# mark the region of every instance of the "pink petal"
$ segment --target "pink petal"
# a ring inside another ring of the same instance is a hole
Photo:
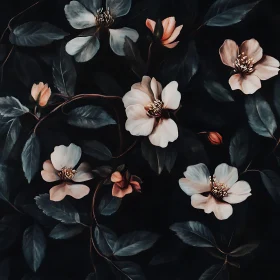
[[[227,203],[221,202],[217,200],[211,195],[210,194],[206,197],[200,194],[194,194],[191,198],[191,203],[193,207],[199,209],[203,209],[205,213],[209,214],[213,212],[217,219],[222,220],[229,218],[232,215],[233,209],[231,205]]]
[[[164,108],[175,110],[179,107],[181,98],[181,95],[179,91],[178,90],[178,84],[176,81],[172,81],[163,89],[162,94],[162,100],[164,104]]]
[[[223,183],[229,188],[231,187],[237,182],[238,178],[238,171],[236,167],[229,166],[229,165],[225,163],[221,163],[223,164],[218,165],[215,170],[214,175],[219,183]]]
[[[40,82],[37,86],[37,84],[33,84],[31,91],[31,94],[34,100],[36,101],[38,98],[39,94],[42,90],[44,87],[44,83]]]
[[[171,49],[177,46],[179,42],[180,41],[176,41],[176,42],[168,44],[164,44],[164,47],[170,48]]]
[[[61,184],[53,187],[49,190],[50,198],[50,200],[55,201],[60,201],[67,195],[67,191],[66,184],[64,183]]]
[[[179,184],[182,190],[188,195],[190,195],[207,192],[211,190],[209,177],[210,175],[209,171],[206,165],[202,163],[194,165],[188,166],[186,171],[184,173],[185,178],[181,178],[179,181]]]
[[[181,25],[177,27],[171,35],[170,38],[166,39],[167,40],[162,40],[162,43],[165,45],[173,42],[178,37],[180,33],[182,28],[183,28],[183,25]]]
[[[254,74],[262,80],[266,80],[274,76],[278,75],[279,69],[279,61],[276,59],[270,56],[266,56],[266,55],[255,65],[255,69]]]
[[[45,171],[52,172],[57,172],[57,171],[54,167],[51,161],[52,160],[48,160],[43,163],[43,168]]]
[[[122,181],[123,178],[122,177],[121,173],[118,171],[114,172],[111,176],[111,181],[115,183],[115,182],[119,182]]]
[[[221,60],[223,63],[224,64],[233,68],[234,68],[234,64],[238,54],[238,47],[236,43],[232,40],[228,39],[227,40],[226,39],[221,47],[220,46],[219,52]]]
[[[76,173],[73,179],[71,179],[75,182],[82,182],[93,179],[93,174],[92,174],[90,165],[87,163],[84,162],[80,164],[76,171]]]
[[[228,196],[224,197],[223,200],[229,203],[234,204],[239,203],[247,199],[251,194],[251,189],[249,184],[245,181],[239,181],[233,185],[228,191]]]
[[[169,17],[165,19],[162,22],[163,27],[164,31],[163,33],[162,40],[165,40],[171,36],[175,28],[176,24],[175,17]]]
[[[242,86],[243,76],[240,74],[235,74],[231,76],[229,80],[229,84],[232,90],[236,90],[238,89],[242,90]]]
[[[147,113],[143,105],[131,105],[126,108],[127,119],[128,118],[125,124],[125,128],[133,135],[138,136],[146,136],[150,135],[153,129],[155,121],[155,119],[147,116]]]
[[[252,94],[257,91],[257,90],[261,88],[261,83],[259,78],[253,74],[249,75],[245,75],[243,79],[241,84],[242,90],[244,94]]]
[[[51,95],[51,91],[47,84],[46,83],[45,87],[41,93],[39,101],[39,105],[42,107],[46,106],[47,103]]]
[[[249,57],[247,58],[252,58],[254,64],[258,62],[263,56],[263,50],[260,46],[258,41],[254,39],[249,39],[251,40],[247,40],[242,43],[239,49],[239,53],[245,52],[243,53]]]
[[[42,170],[41,173],[41,175],[44,181],[49,182],[54,182],[60,180],[60,178],[57,173],[45,171],[46,170]]]
[[[130,181],[130,184],[135,191],[140,192],[141,192],[141,187],[139,182],[135,181]]]
[[[85,185],[81,184],[67,184],[66,187],[67,191],[67,195],[71,196],[76,199],[80,199],[87,195],[90,191],[89,187]]]
[[[117,186],[118,185],[114,184],[112,190],[112,196],[119,197],[117,198],[122,198],[126,195],[132,193],[133,190],[131,186],[130,185],[126,188],[122,189]]]
[[[155,28],[156,22],[150,19],[147,19],[146,21],[146,25],[150,30],[153,34]]]
[[[154,79],[156,78],[152,78],[151,83],[150,85],[155,99],[158,100],[160,97],[162,91],[162,87],[160,83],[156,81],[158,80]]]
[[[178,137],[178,128],[176,124],[173,120],[169,118],[170,119],[161,119],[158,124],[155,128],[151,135],[150,133],[149,139],[152,144],[156,146],[159,146],[163,148],[167,147],[169,141],[170,142],[174,142]]]

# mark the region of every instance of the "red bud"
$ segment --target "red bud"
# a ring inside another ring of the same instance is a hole
[[[222,144],[222,136],[217,132],[209,132],[208,135],[208,139],[212,145],[218,145]]]

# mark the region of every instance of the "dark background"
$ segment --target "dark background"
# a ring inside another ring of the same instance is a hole
[[[231,248],[260,239],[260,247],[251,254],[238,260],[242,268],[229,267],[230,279],[276,279],[278,274],[280,242],[279,210],[274,204],[261,182],[260,176],[254,172],[245,173],[241,178],[249,182],[252,189],[252,196],[244,202],[233,206],[234,210],[233,215],[226,221],[218,221],[213,214],[207,215],[203,211],[192,208],[190,204],[190,198],[179,189],[178,181],[188,165],[198,163],[200,159],[186,156],[183,150],[179,150],[179,156],[170,175],[166,170],[158,177],[141,156],[140,144],[124,158],[112,162],[113,167],[125,162],[131,173],[143,178],[142,194],[132,194],[124,198],[120,210],[110,218],[99,218],[100,223],[106,225],[119,234],[135,230],[148,230],[158,233],[163,237],[152,249],[128,259],[140,263],[148,279],[174,280],[197,279],[209,266],[223,262],[211,256],[202,249],[185,245],[169,230],[169,226],[175,222],[194,220],[199,221],[208,226],[215,235],[221,247],[225,246],[233,234]],[[230,139],[238,127],[247,125],[247,118],[244,108],[245,97],[238,91],[233,92],[235,103],[217,103],[203,88],[202,80],[206,72],[214,74],[223,85],[228,88],[229,69],[222,64],[217,51],[225,39],[231,39],[240,44],[245,40],[253,38],[258,40],[265,53],[280,60],[280,43],[279,38],[280,10],[275,0],[263,1],[240,23],[230,27],[202,27],[198,32],[194,32],[201,23],[204,16],[213,1],[179,0],[173,1],[157,0],[133,1],[132,11],[118,23],[135,29],[140,33],[139,48],[143,58],[147,59],[150,32],[145,25],[146,18],[163,19],[169,16],[175,16],[178,25],[185,24],[180,36],[180,44],[175,49],[167,50],[162,48],[152,49],[152,59],[148,75],[157,77],[164,86],[169,81],[161,76],[164,66],[161,62],[163,56],[169,58],[179,59],[184,52],[190,39],[195,40],[200,58],[200,69],[188,86],[181,88],[183,106],[178,115],[178,124],[197,133],[203,131],[218,131],[223,137],[223,144],[219,146],[212,146],[203,134],[199,136],[205,147],[209,169],[213,171],[218,164],[224,162],[229,163],[229,155],[228,148]],[[55,53],[56,42],[49,46],[38,48],[16,48],[4,68],[3,81],[0,91],[2,96],[10,95],[15,96],[24,104],[28,104],[31,85],[39,81],[48,82],[52,88],[50,60]],[[92,270],[89,249],[89,234],[86,229],[81,235],[66,241],[55,241],[48,238],[47,255],[36,275],[40,279],[83,280]],[[78,76],[76,93],[105,93],[96,82],[96,73],[104,72],[117,82],[123,95],[128,91],[131,85],[140,80],[130,69],[129,65],[123,57],[118,57],[111,52],[107,38],[103,38],[99,53],[89,62],[76,65]],[[97,131],[86,131],[65,125],[63,113],[58,113],[44,124],[39,132],[40,141],[44,145],[41,161],[47,160],[55,145],[74,143],[87,139],[98,139],[111,148],[113,154],[118,154],[118,130],[105,128]],[[14,26],[32,20],[47,21],[70,33],[69,38],[75,36],[76,32],[67,22],[63,10],[68,0],[46,0],[13,22]],[[279,172],[277,160],[271,153],[275,144],[273,140],[260,137],[252,132],[250,136],[252,140],[252,153],[246,164],[253,160],[250,169],[270,169]],[[21,250],[21,237],[9,251],[0,251],[0,261],[9,255],[12,261],[12,270],[10,279],[21,279],[25,274],[33,275],[25,263]],[[0,22],[0,31],[4,30],[9,19],[33,3],[29,0],[21,1],[1,1]],[[44,182],[39,174],[29,186],[23,179],[14,195],[23,190],[28,199],[32,201],[35,195],[48,192],[50,185]],[[167,250],[169,255],[174,255],[179,258],[171,263],[155,266],[148,265],[153,256]],[[94,255],[94,261],[102,273],[101,279],[117,279],[103,260]],[[262,83],[261,94],[270,102],[276,78]],[[89,212],[92,194],[76,203],[81,212]],[[41,72],[31,63],[25,63],[26,55],[36,60],[41,65]],[[0,215],[13,212],[4,202],[0,202]],[[20,146],[9,163],[20,168],[18,157]],[[24,131],[29,131],[34,125],[33,120],[28,118],[24,122]],[[25,217],[20,220],[21,227],[34,223],[32,217]],[[134,139],[124,131],[125,145],[126,148]],[[49,221],[45,231],[47,235],[54,223]],[[94,166],[101,164],[89,158],[84,158]],[[117,104],[121,115],[123,115],[123,104]],[[94,180],[90,187],[94,190],[98,180]],[[117,88],[113,86],[111,96],[116,94]],[[9,44],[7,34],[2,42]],[[96,104],[102,101],[82,101]],[[111,108],[110,101],[102,104]],[[16,176],[23,177],[22,172],[18,171]],[[245,171],[246,165],[239,172]],[[279,129],[275,135],[280,136]]]

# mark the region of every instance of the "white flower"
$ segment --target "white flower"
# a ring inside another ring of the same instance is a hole
[[[74,56],[77,62],[85,62],[90,60],[96,54],[100,47],[100,43],[98,37],[98,31],[101,29],[108,29],[110,34],[110,46],[114,53],[121,56],[125,55],[123,49],[126,35],[134,42],[136,42],[139,36],[136,30],[125,27],[118,29],[110,29],[116,18],[126,15],[129,11],[131,7],[131,0],[106,0],[106,10],[103,10],[101,0],[80,0],[80,2],[76,1],[72,1],[67,5],[65,7],[65,13],[68,20],[72,27],[76,29],[83,29],[92,27],[96,27],[96,30],[92,31],[89,36],[87,35],[74,38],[66,44],[66,49],[67,53]]]
[[[163,90],[161,84],[154,79],[147,76],[144,76],[141,83],[132,84],[131,90],[124,95],[123,102],[126,109],[127,120],[125,125],[126,129],[133,135],[138,136],[149,136],[149,140],[153,145],[163,147],[161,148],[167,147],[168,143],[175,141],[178,137],[178,128],[175,122],[170,118],[169,113],[170,110],[175,110],[180,106],[181,93],[177,90],[178,86],[178,83],[174,81],[169,83]]]
[[[62,183],[51,188],[49,192],[50,192],[50,200],[55,201],[59,201],[63,199],[67,194],[77,199],[79,199],[85,196],[89,193],[90,189],[86,185],[82,184],[74,184],[71,182],[82,182],[93,179],[90,166],[86,163],[82,162],[76,170],[74,169],[81,157],[81,148],[72,143],[68,147],[62,145],[54,147],[54,151],[51,155],[51,160],[44,161],[43,168],[41,172],[42,178],[47,182],[53,182],[57,181],[62,180]]]
[[[212,212],[220,221],[228,218],[232,215],[233,209],[231,204],[239,203],[247,199],[251,194],[251,189],[249,184],[245,181],[238,181],[238,172],[236,168],[223,163],[216,167],[213,177],[211,177],[208,169],[205,164],[200,163],[200,164],[189,166],[184,174],[185,178],[179,179],[179,184],[182,190],[191,197],[191,203],[194,208],[201,209],[208,214]],[[208,196],[201,195],[201,193],[208,193]]]

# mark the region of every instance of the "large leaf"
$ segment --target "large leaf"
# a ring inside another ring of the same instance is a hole
[[[263,170],[260,172],[262,181],[264,185],[274,201],[279,204],[280,202],[280,176],[275,172],[271,170]]]
[[[64,37],[69,34],[47,22],[28,22],[16,27],[10,34],[10,43],[20,46],[26,46],[30,47],[43,46],[51,43],[55,40],[59,40],[64,38]]]
[[[248,96],[246,99],[245,107],[248,118],[249,123],[253,131],[262,136],[267,137],[273,138],[274,136],[273,135],[277,127],[277,126],[274,115],[269,105],[260,94],[261,93],[257,93],[252,96]]]
[[[59,224],[55,226],[50,233],[49,236],[50,237],[54,239],[68,239],[73,237],[81,233],[85,228],[84,226],[78,224],[72,225]]]
[[[18,117],[30,111],[29,110],[29,109],[20,103],[20,101],[14,97],[10,96],[6,96],[8,97],[0,97],[0,115],[4,117],[6,117],[13,118]]]
[[[152,233],[145,231],[135,231],[130,233],[122,235],[116,242],[114,247],[113,252],[115,256],[131,256],[148,249],[152,247],[159,237],[157,234]]]
[[[97,246],[102,253],[106,255],[110,255],[113,253],[113,249],[116,241],[117,241],[117,237],[115,233],[110,229],[102,225],[99,225],[95,227],[94,234],[94,238],[96,242]]]
[[[114,263],[126,278],[124,279],[135,280],[144,280],[146,279],[141,268],[138,264],[128,261],[116,261],[118,262],[114,262]]]
[[[45,255],[46,245],[46,240],[43,232],[41,228],[37,225],[33,225],[33,226],[28,227],[25,231],[23,235],[23,240],[22,247],[24,256],[27,263],[31,269],[35,272],[38,270]]]
[[[170,228],[171,230],[175,231],[179,238],[185,243],[192,246],[199,247],[216,247],[216,242],[213,235],[209,229],[201,223],[193,221],[188,221],[190,222],[185,222],[177,223],[173,224]]]
[[[205,25],[212,26],[227,26],[235,24],[243,20],[247,13],[251,11],[259,2],[259,1],[251,3],[245,4],[241,4],[243,3],[239,1],[233,0],[217,0],[209,9],[205,17]],[[239,2],[240,2],[241,5],[239,5]]]
[[[40,165],[40,144],[38,139],[36,135],[33,133],[27,141],[23,149],[21,156],[22,165],[25,176],[28,182],[29,184],[36,173],[39,169]]]
[[[111,215],[117,211],[121,205],[122,199],[117,197],[112,196],[111,191],[110,189],[110,192],[106,192],[103,196],[98,206],[98,210],[101,215],[107,216]]]
[[[199,280],[227,280],[228,278],[228,273],[225,265],[213,265],[208,269],[200,276]]]
[[[243,245],[235,249],[229,253],[230,256],[235,257],[239,257],[244,256],[251,253],[252,252],[259,246],[259,242],[254,242],[256,243],[251,243]]]
[[[38,207],[48,216],[49,216],[66,224],[72,224],[79,223],[80,221],[80,217],[78,212],[77,211],[67,199],[61,200],[63,201],[55,202],[50,200],[49,194],[42,194],[40,195],[35,197],[35,200]]]
[[[62,43],[59,49],[59,53],[57,56],[53,61],[53,73],[54,85],[60,92],[61,93],[69,96],[73,96],[75,92],[75,88],[77,75],[75,67],[71,56],[66,53],[65,49],[65,45],[66,44]]]
[[[112,154],[110,150],[103,144],[98,141],[94,140],[92,141],[84,141],[82,145],[82,148],[83,152],[99,160],[106,161],[111,160],[112,158]]]
[[[115,120],[113,120],[111,116],[102,108],[98,106],[88,105],[80,107],[74,109],[69,113],[68,118],[68,123],[71,125],[83,128],[90,128],[95,129],[106,126],[116,124]]]
[[[15,242],[17,238],[19,230],[20,230],[19,225],[19,220],[18,216],[14,215],[9,215],[11,216],[4,216],[0,221],[0,251],[5,250],[12,246]]]
[[[234,101],[234,100],[230,92],[230,91],[225,88],[219,83],[215,81],[211,80],[205,80],[204,82],[204,86],[207,91],[211,96],[214,99],[219,102],[230,102]]]

